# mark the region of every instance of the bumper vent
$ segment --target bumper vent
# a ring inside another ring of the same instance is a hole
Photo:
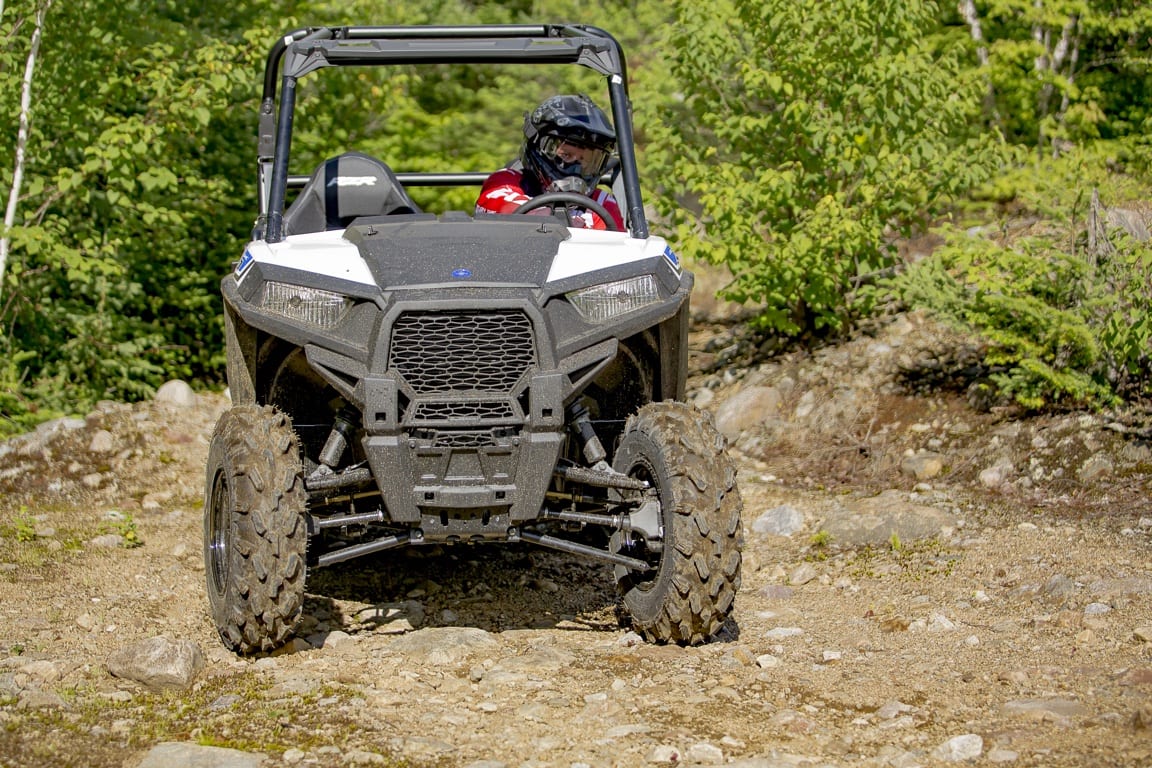
[[[461,401],[439,402],[422,401],[416,404],[413,419],[422,422],[443,420],[447,421],[460,420],[511,420],[517,417],[510,401],[482,402]]]

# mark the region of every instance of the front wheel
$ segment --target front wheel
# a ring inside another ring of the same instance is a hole
[[[612,464],[617,471],[649,482],[659,497],[662,540],[649,542],[634,534],[616,534],[612,540],[612,550],[646,560],[653,568],[645,573],[618,566],[614,576],[634,628],[651,642],[699,645],[720,630],[730,614],[739,585],[743,539],[741,521],[742,503],[736,483],[736,472],[725,450],[726,442],[707,414],[680,402],[659,402],[646,405],[629,418]]]
[[[215,428],[208,453],[204,521],[204,551],[208,594],[212,618],[225,645],[239,653],[270,651],[286,643],[302,610],[306,572],[305,553],[307,535],[304,517],[306,502],[298,440],[287,415],[269,406],[239,405],[222,414]]]

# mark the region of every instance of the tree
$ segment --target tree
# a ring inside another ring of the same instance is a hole
[[[673,69],[684,94],[682,104],[670,114],[657,144],[666,175],[684,182],[670,197],[695,212],[678,211],[684,254],[728,264],[735,278],[722,293],[733,300],[757,303],[763,325],[788,334],[841,329],[871,306],[870,279],[894,266],[895,254],[884,244],[946,207],[950,199],[987,177],[997,160],[989,139],[971,136],[968,127],[979,108],[979,81],[962,78],[957,57],[931,53],[926,40],[938,27],[933,4],[917,0],[834,0],[813,4],[774,0],[726,0],[716,5],[679,2]]]
[[[3,280],[6,269],[10,240],[8,233],[14,222],[22,185],[24,161],[31,107],[31,97],[36,58],[39,50],[45,15],[51,5],[51,0],[46,0],[44,4],[37,9],[35,24],[32,35],[21,87],[21,99],[19,117],[19,126],[16,141],[13,165],[13,179],[2,227],[0,227],[0,296],[2,296]],[[3,3],[0,1],[0,18],[3,18]]]
[[[145,395],[169,376],[195,378],[219,367],[221,355],[217,283],[238,249],[237,239],[251,223],[251,155],[236,149],[253,142],[257,91],[253,83],[268,40],[278,33],[253,23],[261,16],[259,4],[213,3],[203,9],[220,29],[187,23],[165,4],[126,2],[112,9],[98,0],[71,0],[53,7],[53,25],[44,38],[36,70],[37,108],[54,119],[34,123],[28,133],[21,212],[7,231],[12,246],[3,288],[0,387],[0,411],[16,424],[86,407],[99,398],[131,399]],[[9,133],[6,112],[0,119],[0,157],[10,157]],[[10,188],[14,173],[0,166],[0,181]],[[249,46],[243,31],[254,32],[260,46]]]
[[[1145,0],[962,0],[957,7],[964,26],[969,30],[975,60],[988,76],[992,98],[985,118],[1005,132],[1008,140],[1028,144],[1043,153],[1060,152],[1069,142],[1126,137],[1146,131],[1151,111],[1148,106],[1150,93],[1149,68],[1152,57],[1152,5]]]
[[[255,216],[254,152],[260,79],[269,44],[287,30],[307,24],[517,23],[574,20],[601,25],[618,34],[634,54],[668,12],[658,1],[554,0],[544,18],[533,0],[417,0],[395,8],[366,0],[209,0],[193,4],[164,0],[13,0],[6,9],[0,0],[0,190],[18,189],[11,224],[3,232],[7,260],[0,281],[0,434],[63,413],[82,413],[98,400],[146,398],[166,378],[181,377],[203,385],[219,384],[224,373],[219,280],[241,253]],[[378,154],[402,170],[444,170],[445,157],[461,170],[494,170],[516,156],[524,112],[548,94],[603,87],[597,76],[578,70],[437,67],[372,80],[369,90],[335,69],[304,81],[309,94],[327,102],[326,115],[302,106],[293,148],[293,172],[305,172],[329,154],[351,148]],[[29,121],[25,135],[19,130],[21,75],[28,63],[37,8],[53,3],[36,58],[33,114],[52,117]],[[631,60],[633,77],[648,77],[665,99],[671,85],[660,75],[660,53],[650,48]],[[470,210],[476,189],[422,192],[419,203]],[[16,162],[18,136],[27,135],[23,162]]]

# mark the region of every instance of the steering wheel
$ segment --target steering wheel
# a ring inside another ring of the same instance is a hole
[[[611,231],[620,231],[615,219],[602,204],[582,194],[573,192],[550,192],[535,197],[522,204],[511,213],[516,214],[525,214],[545,206],[551,207],[554,211],[559,210],[562,205],[566,212],[569,206],[589,210],[598,215],[605,223],[607,229]]]

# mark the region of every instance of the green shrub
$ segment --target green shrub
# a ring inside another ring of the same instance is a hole
[[[984,362],[999,393],[1030,409],[1104,407],[1152,393],[1149,352],[1152,341],[1152,244],[1137,241],[1118,228],[1106,226],[1102,217],[1091,219],[1090,195],[1074,184],[1044,196],[1047,216],[1021,234],[1012,234],[1009,228],[992,233],[948,231],[945,245],[892,282],[909,305],[925,308],[944,320],[979,337],[985,344]],[[1034,190],[1055,186],[1063,174],[1050,172]],[[1096,248],[1089,248],[1089,225],[1096,227]]]
[[[969,131],[980,106],[981,83],[964,72],[956,53],[933,53],[926,38],[936,28],[935,5],[924,2],[895,3],[878,0],[831,0],[817,4],[774,0],[728,0],[718,5],[678,2],[678,24],[672,34],[673,70],[684,89],[683,103],[670,109],[648,148],[649,161],[662,166],[661,176],[684,184],[668,188],[663,203],[681,226],[676,238],[686,257],[727,264],[735,278],[722,293],[726,298],[755,305],[763,327],[789,335],[840,330],[869,312],[878,296],[872,289],[875,277],[894,267],[897,256],[890,242],[948,206],[953,198],[986,179],[1000,160],[992,135],[974,136]]]

